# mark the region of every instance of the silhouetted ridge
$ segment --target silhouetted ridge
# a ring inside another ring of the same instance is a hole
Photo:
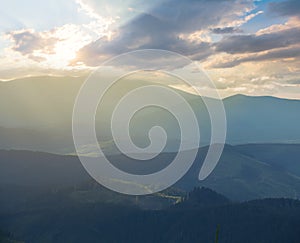
[[[185,198],[183,203],[183,206],[189,206],[206,207],[222,205],[230,203],[230,200],[224,196],[208,188],[202,187],[195,187],[192,191],[188,193],[188,194]]]

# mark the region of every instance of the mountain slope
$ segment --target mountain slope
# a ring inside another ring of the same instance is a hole
[[[188,172],[175,186],[187,191],[191,190],[196,186],[205,186],[213,189],[221,193],[234,200],[245,200],[270,197],[279,197],[300,198],[300,178],[279,169],[271,164],[252,158],[238,151],[235,146],[225,146],[224,152],[217,166],[210,176],[205,181],[199,181],[198,176],[204,157],[207,151],[207,146],[200,149],[196,160]],[[0,151],[0,184],[4,189],[6,185],[24,186],[47,188],[61,188],[69,186],[74,186],[92,180],[87,174],[76,156],[68,156],[54,155],[43,153],[20,151]],[[109,158],[113,160],[114,165],[122,169],[126,168],[132,173],[144,174],[144,170],[149,172],[149,168],[154,170],[166,166],[174,157],[175,153],[164,153],[158,159],[147,165],[145,170],[143,165],[136,166],[137,162],[121,156],[113,156]],[[298,157],[294,157],[296,162]]]
[[[280,243],[284,242],[295,243],[299,242],[300,212],[300,204],[299,200],[283,199],[270,199],[258,200],[240,203],[231,203],[224,197],[208,189],[197,189],[190,193],[190,198],[183,202],[171,207],[160,210],[142,210],[136,207],[122,204],[108,203],[102,203],[90,201],[83,202],[69,196],[71,192],[67,191],[63,194],[49,194],[43,202],[36,200],[25,203],[26,207],[15,208],[9,212],[0,210],[0,227],[7,231],[14,232],[15,236],[28,242],[37,243],[41,242],[48,243],[53,242],[57,243],[106,242],[207,242],[213,242],[216,230],[219,226],[219,234],[220,242],[237,243],[250,243],[265,242]],[[221,204],[212,204],[194,203],[201,200],[205,197],[206,201],[212,202],[217,198],[221,199]]]
[[[219,162],[215,169],[208,178],[203,181],[198,181],[198,174],[206,153],[207,148],[200,149],[198,158],[189,171],[178,183],[178,186],[189,190],[191,187],[196,185],[209,187],[221,193],[234,200],[246,200],[258,198],[273,197],[281,197],[298,198],[300,195],[300,178],[280,170],[265,162],[251,158],[241,153],[232,146],[226,146]]]
[[[300,118],[300,100],[290,100],[271,97],[254,97],[241,95],[237,95],[224,99],[224,103],[226,111],[228,126],[227,134],[228,138],[228,143],[233,144],[256,143],[266,143],[270,142],[274,143],[299,142],[300,127],[297,125]]]
[[[263,161],[280,170],[300,177],[300,144],[249,144],[245,145],[234,146],[236,150],[252,158]]]
[[[10,148],[36,150],[65,154],[74,153],[71,128],[73,106],[77,94],[85,77],[76,78],[68,77],[32,77],[8,82],[0,82],[0,134],[0,148]],[[236,95],[223,100],[227,118],[227,143],[232,144],[259,143],[287,143],[300,141],[300,129],[298,123],[300,119],[300,101],[280,99],[272,97],[252,97],[241,95]],[[160,125],[165,128],[170,140],[165,151],[176,151],[180,137],[179,127],[173,116],[161,109],[153,107],[146,110],[138,112],[131,122],[131,137],[139,146],[145,146],[149,143],[148,132],[153,125]],[[138,80],[128,80],[116,85],[104,97],[104,105],[99,108],[96,117],[96,127],[98,138],[110,153],[116,153],[110,130],[110,118],[113,109],[121,97],[131,89],[151,83]],[[175,90],[180,94],[190,103],[198,119],[201,133],[201,145],[209,144],[210,132],[210,122],[207,110],[201,98],[183,91]],[[182,104],[174,104],[178,110],[183,109]]]

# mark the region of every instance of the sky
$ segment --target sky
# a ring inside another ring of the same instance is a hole
[[[176,52],[189,58],[199,64],[204,69],[216,86],[220,94],[224,97],[239,93],[250,95],[267,95],[300,100],[300,0],[154,0],[150,1],[132,0],[56,0],[46,1],[31,0],[23,1],[12,0],[3,2],[0,11],[0,80],[6,81],[22,77],[46,75],[71,76],[86,75],[110,58],[126,52],[142,49],[161,49]]]

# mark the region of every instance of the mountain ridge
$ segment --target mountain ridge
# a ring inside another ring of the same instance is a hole
[[[224,152],[219,162],[214,170],[205,181],[198,181],[198,175],[207,151],[207,147],[200,148],[196,159],[192,166],[183,178],[181,178],[173,187],[187,191],[191,190],[196,186],[201,186],[208,187],[221,193],[231,199],[240,201],[258,198],[271,197],[295,197],[300,198],[300,164],[296,162],[300,154],[300,144],[296,145],[289,145],[283,144],[281,147],[281,156],[278,158],[283,158],[288,155],[291,148],[295,152],[289,159],[286,169],[281,169],[278,165],[279,161],[273,160],[272,154],[268,156],[260,153],[258,158],[249,157],[249,153],[255,153],[255,147],[244,145],[242,152],[240,146],[225,146]],[[74,185],[92,180],[81,164],[77,156],[69,155],[56,155],[47,153],[27,151],[0,150],[0,185],[40,185],[47,188],[53,186]],[[142,174],[152,168],[154,171],[167,164],[174,157],[174,153],[165,153],[146,166],[133,160],[129,160],[123,156],[112,155],[108,157],[112,164],[121,169],[125,168],[132,173]],[[285,160],[280,160],[280,165],[284,165]]]
[[[83,77],[46,77],[25,78],[25,79],[0,83],[0,135],[0,148],[12,148],[30,150],[39,150],[62,154],[69,154],[75,152],[72,135],[72,115],[74,103],[80,87],[83,81]],[[300,101],[283,99],[275,97],[236,95],[223,99],[227,122],[227,144],[266,143],[300,142],[300,131],[298,123],[300,119]],[[150,128],[155,125],[159,125],[166,129],[170,143],[166,149],[168,151],[176,151],[180,137],[179,128],[175,118],[163,110],[149,108],[136,114],[131,121],[131,135],[134,141],[138,146],[145,147],[148,142],[147,134]],[[128,89],[138,87],[139,80],[130,81],[120,84],[107,94],[105,106],[97,110],[96,118],[96,129],[99,142],[103,144],[113,140],[110,130],[110,117],[114,106],[122,95],[127,93]],[[209,144],[211,131],[209,114],[202,98],[179,90],[175,91],[183,95],[192,108],[198,120],[201,134],[201,146]],[[114,144],[106,150],[116,151]],[[174,104],[179,110],[184,108],[179,104]]]
[[[79,76],[70,76],[56,75],[58,76],[50,75],[46,75],[44,76],[35,76],[25,77],[15,78],[8,80],[0,80],[0,85],[9,83],[10,82],[15,82],[13,83],[22,82],[33,81],[32,79],[37,82],[41,82],[41,79],[51,79],[54,81],[57,79],[75,79],[80,80],[83,82],[90,75],[83,76],[77,75]],[[238,94],[233,94],[222,98],[221,100],[225,101],[224,100],[236,97],[241,97],[248,98],[246,97],[253,98],[271,98],[283,100],[287,100],[294,101],[292,100],[299,101],[300,101],[300,99],[292,98],[285,98],[276,96],[268,95],[258,95],[260,96],[240,93],[236,93]],[[177,88],[173,88],[189,94],[195,95],[195,97],[199,97],[198,95],[186,92],[186,91]],[[206,98],[210,98],[214,99],[214,98],[209,96],[205,96]]]

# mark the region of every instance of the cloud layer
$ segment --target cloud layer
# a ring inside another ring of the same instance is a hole
[[[0,74],[7,74],[9,68],[24,67],[31,73],[33,68],[50,70],[56,70],[60,74],[65,71],[94,68],[110,58],[125,52],[142,49],[161,49],[177,52],[190,58],[202,64],[225,95],[240,92],[250,94],[274,92],[283,92],[287,86],[287,92],[291,92],[291,88],[299,86],[300,62],[300,0],[281,0],[267,3],[263,1],[247,0],[166,0],[141,1],[137,0],[117,0],[113,1],[97,0],[73,0],[71,8],[67,11],[69,20],[74,14],[74,22],[58,24],[56,20],[54,26],[41,29],[39,24],[30,26],[30,17],[18,28],[5,29],[0,37],[0,48],[3,40],[5,48],[0,49]],[[51,16],[44,17],[48,23]],[[23,21],[13,20],[18,23]],[[22,70],[22,74],[27,72]]]
[[[196,60],[202,60],[212,54],[211,43],[201,37],[201,31],[207,35],[210,33],[223,32],[237,32],[238,28],[245,20],[241,18],[254,8],[252,1],[243,1],[237,0],[231,1],[223,0],[219,1],[213,0],[202,0],[198,1],[192,0],[185,1],[177,0],[171,1],[164,1],[151,9],[148,12],[140,14],[133,19],[116,29],[112,39],[106,38],[102,38],[88,45],[80,50],[75,61],[82,61],[89,65],[98,65],[109,57],[129,51],[140,49],[161,49],[178,52],[181,54],[191,57]]]
[[[7,33],[8,38],[12,39],[14,43],[13,50],[18,52],[26,56],[31,59],[38,61],[44,60],[45,59],[34,54],[36,52],[42,52],[46,54],[52,54],[54,53],[54,49],[56,42],[60,40],[57,38],[46,35],[44,35],[41,33],[37,33],[33,30],[28,30],[14,31]]]

